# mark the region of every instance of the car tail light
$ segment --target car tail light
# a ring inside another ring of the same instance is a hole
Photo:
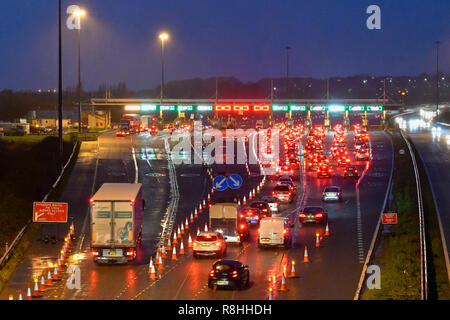
[[[317,218],[322,218],[323,216],[323,214],[322,213],[318,213],[314,216]]]
[[[94,256],[99,256],[100,254],[100,252],[96,250],[92,250],[91,255],[92,253],[92,256],[96,257]]]
[[[325,196],[325,192],[324,193],[323,191],[322,196]]]
[[[260,234],[260,229],[258,229],[258,234]]]
[[[369,156],[369,153],[366,153],[366,156]]]
[[[240,229],[245,229],[246,225],[245,227],[245,224],[240,224]]]
[[[286,234],[287,233],[287,229],[284,229],[283,232],[283,234]]]
[[[328,169],[329,172],[331,172],[331,169]]]
[[[304,213],[300,213],[299,216],[301,218],[306,218],[306,214]]]
[[[259,216],[255,216],[255,219],[258,220],[259,220]]]
[[[213,277],[215,273],[215,270],[213,269],[211,270],[209,275],[211,276],[209,277]]]
[[[240,218],[244,218],[244,215],[242,214],[240,214]]]
[[[336,194],[339,196],[342,194],[339,192]]]
[[[125,255],[129,257],[134,256],[135,252],[134,249],[129,249],[131,250],[126,251]]]
[[[219,241],[218,241],[214,244],[218,247],[222,246],[221,245],[221,242]]]
[[[198,245],[198,242],[196,241],[194,241],[193,244],[194,247]]]
[[[234,272],[233,270],[232,276],[233,278],[237,278],[238,274],[239,273],[235,270]]]

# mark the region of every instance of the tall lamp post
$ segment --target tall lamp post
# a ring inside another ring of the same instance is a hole
[[[161,39],[161,65],[162,69],[161,76],[161,87],[160,96],[161,104],[164,97],[164,45],[166,40],[168,40],[169,36],[167,33],[161,33],[159,36],[160,41]]]
[[[78,39],[78,87],[77,92],[78,96],[79,112],[78,118],[79,122],[79,133],[83,132],[82,131],[82,112],[81,91],[81,18],[86,15],[86,11],[82,9],[81,9],[74,11],[73,14],[77,19]]]
[[[62,61],[62,32],[61,28],[62,24],[62,19],[61,15],[62,7],[61,0],[59,0],[59,9],[58,16],[59,14],[58,35],[58,127],[59,149],[59,169],[62,170],[63,166],[63,141],[62,132],[63,134],[62,127],[63,122],[62,119]]]
[[[435,42],[436,46],[436,55],[437,53],[436,60],[436,116],[438,121],[439,119],[439,47],[440,41],[437,41]]]

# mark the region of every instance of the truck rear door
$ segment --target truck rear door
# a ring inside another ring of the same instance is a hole
[[[126,201],[127,202],[114,202],[114,215],[113,219],[114,223],[114,240],[116,245],[130,245],[130,246],[134,244],[134,232],[133,213],[134,203]]]
[[[104,246],[111,245],[113,242],[112,234],[113,236],[112,206],[112,202],[94,202],[91,206],[92,241],[92,245],[97,246]]]

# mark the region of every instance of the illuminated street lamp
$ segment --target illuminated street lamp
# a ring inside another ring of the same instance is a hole
[[[159,36],[160,41],[161,39],[161,51],[162,65],[161,82],[161,86],[160,99],[162,103],[162,101],[164,97],[164,42],[168,40],[169,36],[167,33],[161,33]]]
[[[82,129],[82,113],[81,92],[81,18],[85,16],[87,12],[83,9],[80,9],[73,11],[72,15],[76,17],[78,33],[78,87],[77,94],[78,92],[79,113],[79,133],[81,133]]]

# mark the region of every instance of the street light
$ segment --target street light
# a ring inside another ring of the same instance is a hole
[[[162,65],[161,82],[161,86],[160,99],[162,103],[162,101],[164,97],[164,44],[167,39],[168,41],[169,35],[166,33],[162,33],[159,36],[160,41],[161,39],[161,51]]]
[[[77,17],[78,40],[78,87],[77,94],[78,92],[79,114],[79,118],[78,116],[79,124],[79,133],[83,132],[82,131],[82,113],[81,92],[81,18],[85,16],[87,12],[83,9],[79,9],[72,12],[73,16]]]

